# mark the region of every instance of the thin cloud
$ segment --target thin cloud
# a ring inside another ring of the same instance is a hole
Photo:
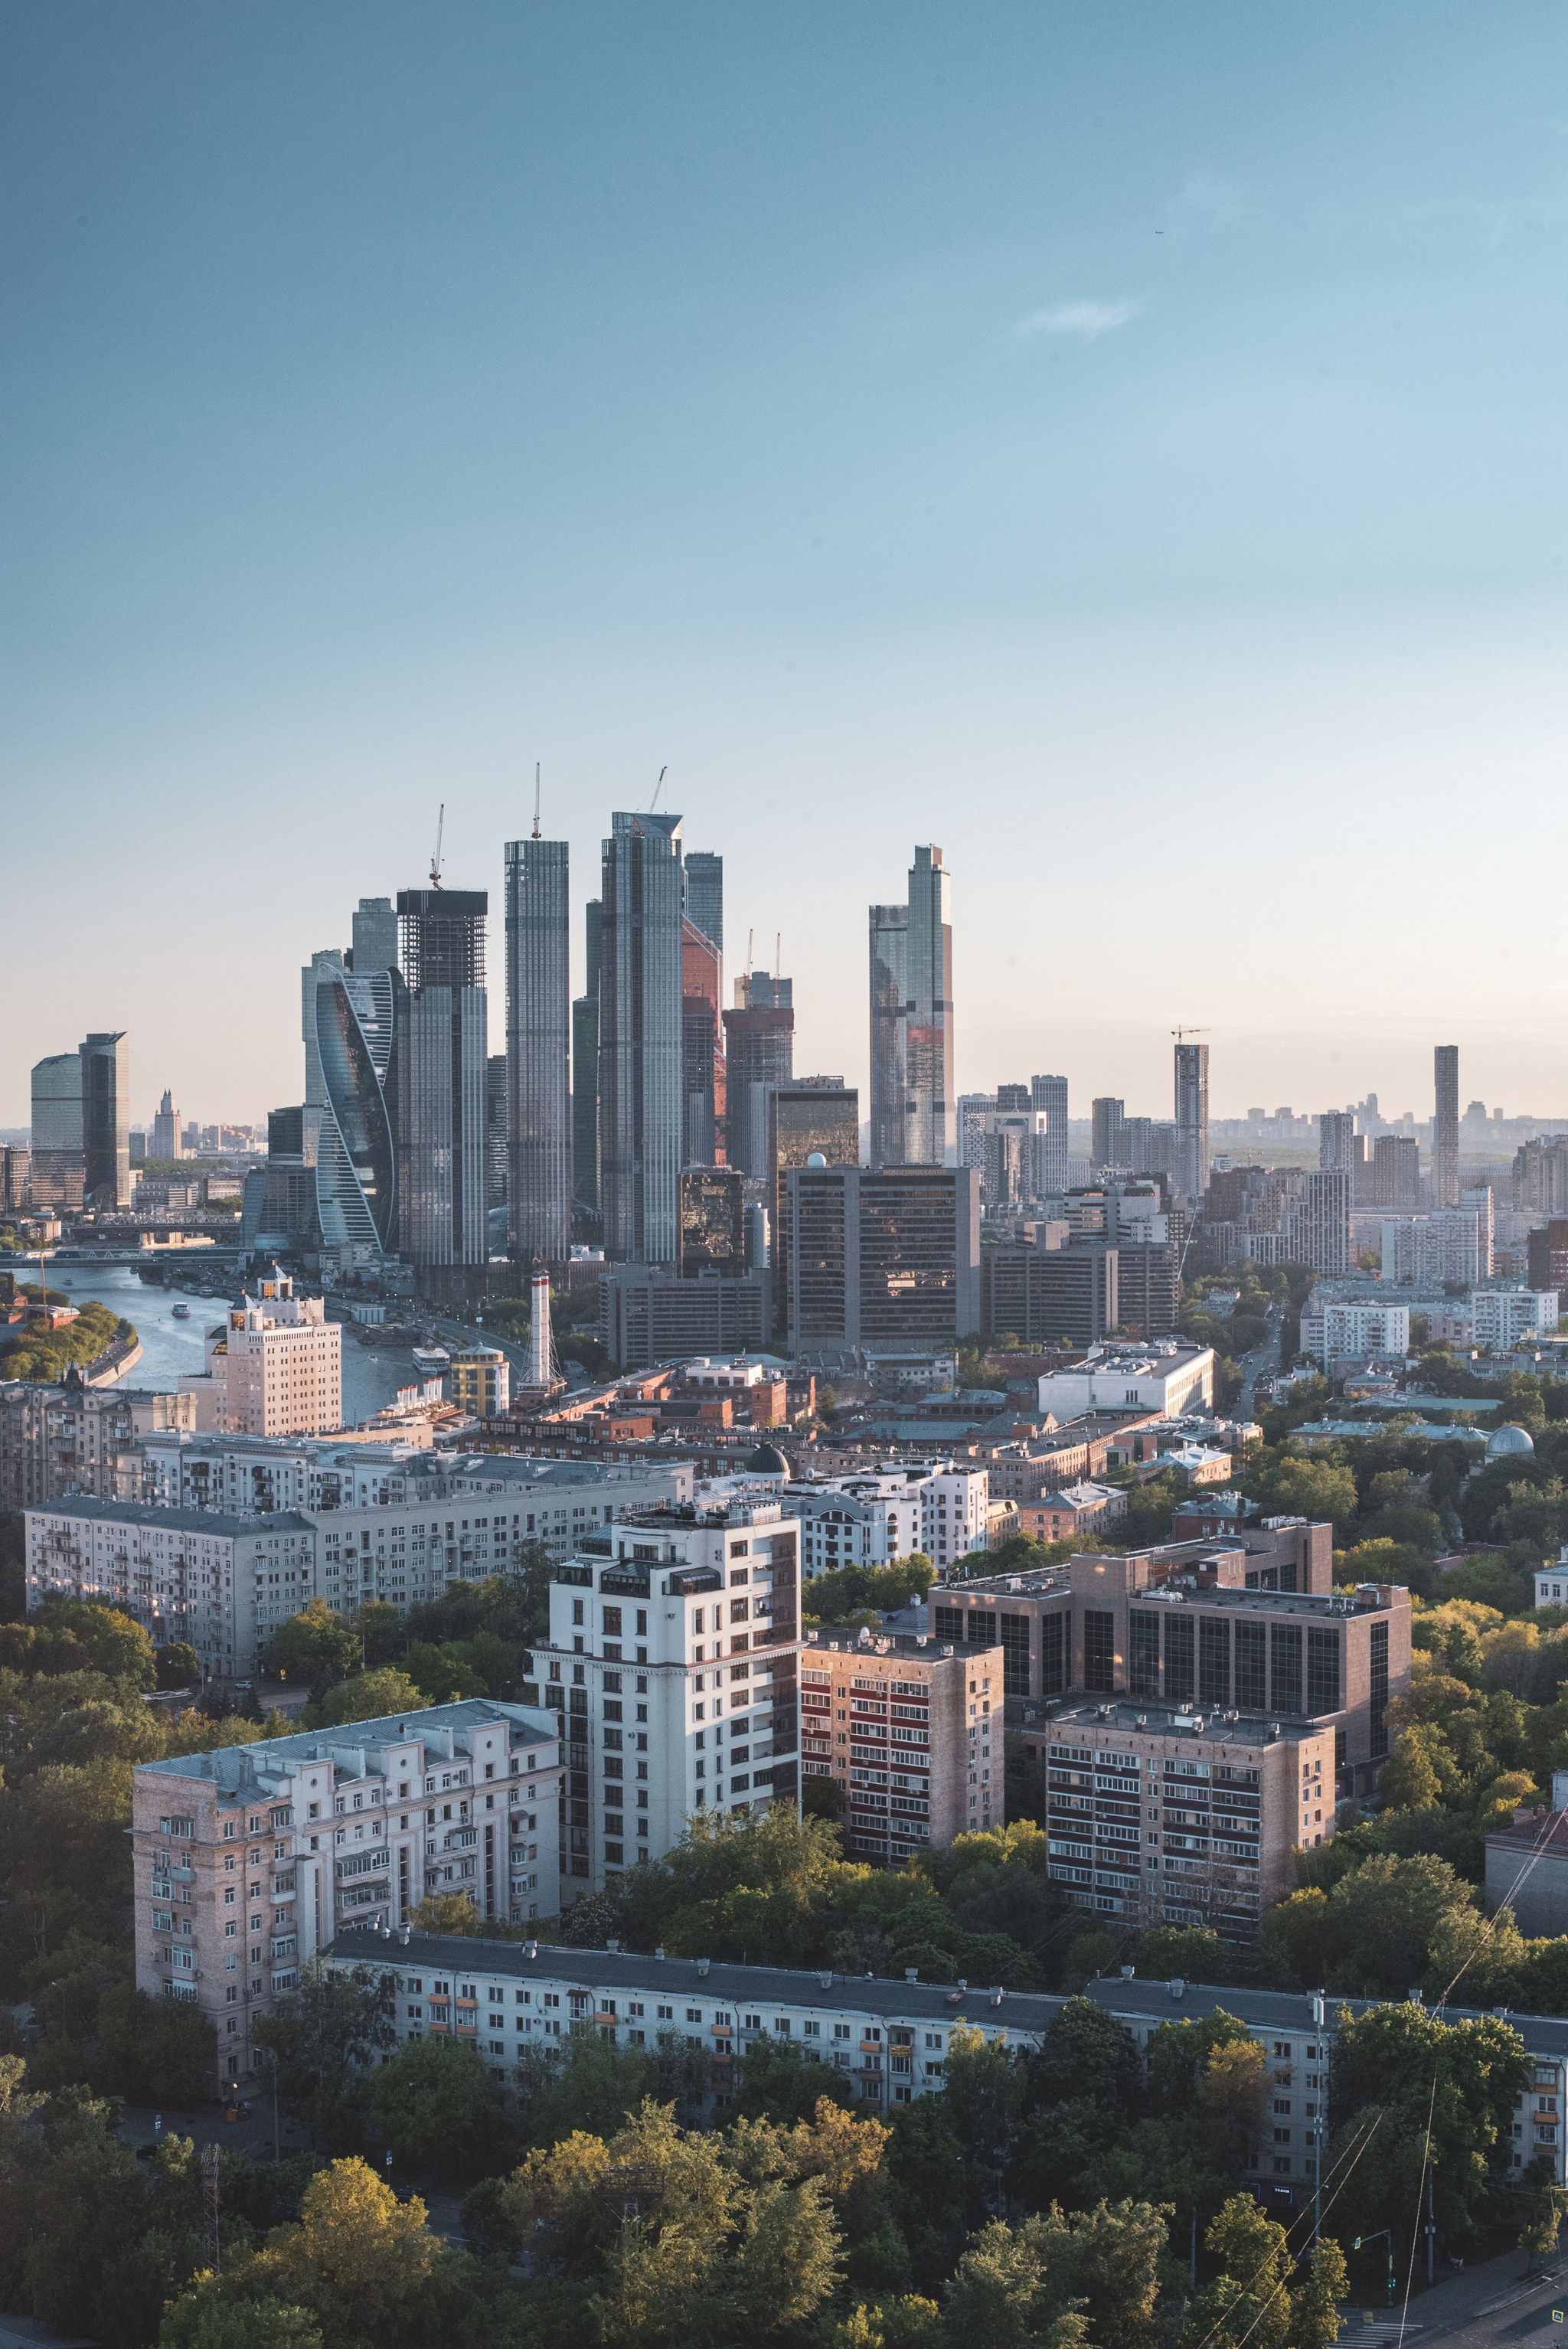
[[[1136,305],[1129,301],[1101,302],[1082,300],[1037,311],[1018,322],[1014,332],[1022,340],[1044,335],[1066,335],[1087,342],[1124,325],[1133,316]]]

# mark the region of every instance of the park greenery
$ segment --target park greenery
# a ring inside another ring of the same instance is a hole
[[[0,1329],[0,1381],[59,1381],[72,1366],[90,1363],[117,1342],[134,1343],[137,1334],[132,1324],[98,1302],[81,1304],[76,1319],[57,1330],[15,1323]],[[18,1290],[36,1303],[43,1301],[45,1291],[36,1284],[18,1283]],[[61,1292],[50,1290],[49,1302],[62,1304],[72,1301]]]

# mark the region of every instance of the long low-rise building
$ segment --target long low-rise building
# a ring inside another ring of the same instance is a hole
[[[523,2052],[586,2034],[634,2051],[670,2039],[709,2055],[708,2112],[721,2114],[733,2105],[748,2054],[760,2044],[797,2045],[802,2055],[847,2075],[858,2110],[872,2116],[941,2091],[952,2033],[968,2028],[1018,2055],[1037,2048],[1067,1999],[977,1985],[840,1975],[628,1951],[359,1930],[343,1932],[326,1957],[333,1968],[373,1967],[394,1978],[398,2043],[448,2037],[471,2044],[502,2082]],[[1264,2049],[1270,2080],[1257,2145],[1240,2173],[1276,2206],[1311,2199],[1340,2018],[1367,2013],[1377,2002],[1123,1977],[1093,1981],[1084,1994],[1123,2024],[1142,2058],[1163,2024],[1201,2022],[1222,2011],[1243,2022]],[[1568,2018],[1509,2014],[1526,2052],[1527,2077],[1514,2106],[1510,2168],[1544,2158],[1557,2184],[1565,2184],[1563,2099],[1568,2078]],[[1442,2017],[1451,2024],[1484,2019],[1479,2012],[1447,2006]]]
[[[679,1463],[650,1473],[592,1474],[579,1466],[475,1454],[455,1469],[419,1472],[433,1455],[420,1452],[401,1462],[356,1462],[358,1454],[313,1472],[323,1498],[310,1506],[240,1512],[72,1497],[26,1509],[26,1595],[29,1610],[51,1596],[107,1599],[133,1616],[157,1642],[178,1640],[196,1647],[207,1675],[248,1680],[258,1671],[273,1631],[315,1597],[345,1616],[372,1599],[405,1610],[440,1596],[454,1581],[481,1580],[511,1567],[520,1545],[542,1540],[554,1563],[625,1508],[678,1506],[690,1491],[691,1468]],[[242,1475],[257,1464],[242,1450],[219,1462]],[[322,1480],[340,1475],[339,1499]]]

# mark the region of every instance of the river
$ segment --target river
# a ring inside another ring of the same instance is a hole
[[[182,1373],[201,1373],[204,1366],[206,1331],[219,1323],[229,1302],[238,1299],[238,1287],[215,1299],[205,1299],[143,1282],[130,1268],[88,1270],[77,1265],[48,1266],[49,1288],[63,1289],[69,1303],[78,1306],[96,1300],[136,1326],[143,1355],[125,1379],[129,1387],[157,1392],[173,1392]],[[342,1343],[343,1417],[346,1425],[356,1424],[394,1401],[397,1388],[414,1383],[418,1375],[408,1349],[363,1342],[346,1329]],[[175,1319],[172,1309],[177,1302],[190,1306],[190,1319]],[[29,1267],[21,1277],[37,1278]]]

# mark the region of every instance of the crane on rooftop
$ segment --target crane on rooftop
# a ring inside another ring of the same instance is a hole
[[[437,836],[430,866],[430,884],[433,889],[440,889],[440,871],[444,826],[444,802],[440,805]]]

